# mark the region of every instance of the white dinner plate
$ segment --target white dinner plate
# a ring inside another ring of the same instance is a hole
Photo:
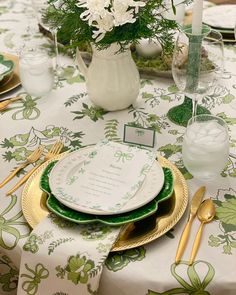
[[[93,202],[88,204],[87,200],[79,192],[79,187],[71,193],[71,188],[69,188],[68,181],[73,180],[73,176],[75,176],[81,167],[83,162],[88,154],[94,149],[94,146],[90,146],[71,153],[57,163],[50,173],[49,182],[50,187],[53,194],[60,202],[68,207],[81,212],[99,215],[110,215],[124,213],[138,208],[153,200],[158,194],[162,188],[164,183],[164,174],[161,165],[155,160],[141,187],[131,199],[123,206],[118,209],[109,211],[101,209],[103,206],[109,202],[109,198],[94,198]],[[117,205],[120,204],[119,199]]]
[[[208,25],[215,28],[230,29],[234,29],[236,18],[236,5],[232,4],[233,5],[228,4],[230,5],[218,5],[207,8],[203,11],[203,22]]]

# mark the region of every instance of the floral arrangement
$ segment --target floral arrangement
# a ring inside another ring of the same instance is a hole
[[[146,0],[142,1],[130,0],[48,0],[49,7],[44,12],[44,19],[52,28],[57,29],[59,38],[65,44],[69,44],[74,47],[82,45],[86,43],[93,43],[99,50],[107,47],[114,42],[119,43],[122,49],[133,43],[137,43],[140,38],[151,38],[160,42],[164,51],[168,52],[172,51],[173,47],[172,39],[173,35],[173,30],[177,28],[176,22],[171,20],[166,19],[161,15],[165,8],[164,0]]]

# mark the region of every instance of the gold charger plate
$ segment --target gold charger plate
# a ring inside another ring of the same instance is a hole
[[[186,182],[183,176],[176,166],[163,157],[159,156],[160,163],[163,167],[167,167],[172,170],[174,177],[174,191],[172,196],[167,200],[160,203],[156,212],[156,213],[140,221],[127,224],[122,229],[119,238],[114,245],[111,252],[126,250],[146,244],[156,239],[164,234],[172,228],[179,220],[182,216],[187,206],[188,200],[188,191]],[[61,159],[66,154],[60,154],[40,166],[27,181],[22,193],[22,211],[24,216],[31,227],[33,228],[43,219],[49,214],[49,212],[46,206],[46,202],[45,193],[43,194],[39,187],[40,178],[44,169],[45,169],[50,162]]]
[[[11,78],[8,82],[0,86],[0,95],[8,92],[14,89],[20,85],[21,83],[19,75],[19,60],[18,56],[6,53],[2,53],[5,58],[13,61],[15,65],[12,77]]]

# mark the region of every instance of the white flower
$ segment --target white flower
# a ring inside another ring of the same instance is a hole
[[[127,0],[126,0],[128,5],[128,6],[133,7],[135,7],[135,13],[138,13],[139,9],[139,7],[143,7],[147,4],[145,2],[141,1]]]
[[[126,23],[134,23],[136,19],[135,19],[134,15],[134,11],[133,9],[129,9],[129,6],[127,5],[127,1],[121,0],[114,0],[113,3],[112,11],[114,18],[114,25],[116,26],[120,26]]]
[[[93,23],[93,26],[97,28],[99,30],[93,31],[93,38],[96,39],[96,42],[100,41],[105,35],[105,33],[112,30],[114,26],[114,20],[113,16],[110,12],[106,12],[106,14],[102,17],[97,18]]]
[[[97,28],[98,29],[93,31],[93,38],[96,39],[96,42],[100,41],[105,35],[105,33],[112,30],[114,26],[121,26],[127,23],[134,23],[136,20],[136,13],[138,13],[139,7],[145,6],[145,2],[141,1],[127,0],[78,0],[77,6],[81,7],[86,9],[81,13],[80,17],[83,21],[87,21],[90,26]]]
[[[104,16],[106,13],[106,9],[110,4],[110,0],[78,0],[79,3],[76,5],[79,7],[87,8],[87,10],[86,10],[80,15],[81,19],[89,22],[89,25],[91,25],[93,21],[97,19],[97,17],[102,16]]]

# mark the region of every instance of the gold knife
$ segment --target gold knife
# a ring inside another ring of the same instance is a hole
[[[207,187],[203,186],[196,191],[192,199],[190,209],[189,217],[182,234],[179,243],[178,248],[176,254],[175,261],[176,265],[180,260],[186,247],[190,231],[192,223],[196,215],[198,209],[201,203]]]

